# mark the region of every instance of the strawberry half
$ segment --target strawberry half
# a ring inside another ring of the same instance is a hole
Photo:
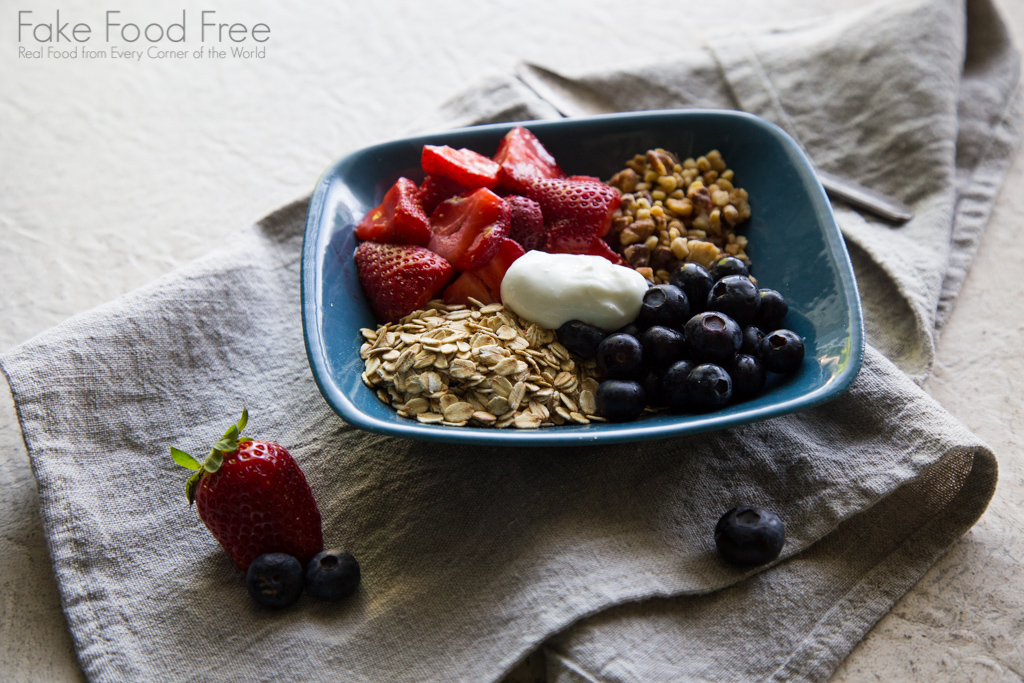
[[[501,283],[507,270],[515,260],[524,255],[525,251],[516,241],[507,238],[502,240],[498,250],[492,259],[481,268],[463,273],[444,291],[444,301],[449,304],[471,304],[467,298],[471,297],[484,304],[501,302]]]
[[[543,178],[564,178],[565,174],[554,159],[530,130],[517,126],[510,130],[502,140],[493,159],[500,167],[498,174],[498,188],[515,193],[524,194],[525,182],[530,179]]]
[[[601,256],[617,265],[628,265],[626,261],[609,245],[601,237],[595,237],[589,242],[583,242],[573,239],[561,238],[557,225],[549,234],[542,250],[549,253],[560,253],[594,255]]]
[[[513,262],[525,254],[523,247],[513,240],[505,238],[502,242],[495,256],[483,267],[472,272],[482,280],[492,295],[496,303],[501,301],[500,294],[502,280],[506,272]]]
[[[458,270],[467,271],[481,267],[493,257],[509,230],[511,210],[504,200],[484,187],[442,202],[431,215],[430,221],[433,234],[427,246],[432,251],[442,256]]]
[[[457,149],[445,146],[424,145],[421,157],[421,164],[424,171],[429,174],[439,175],[450,179],[468,188],[485,187],[492,190],[497,184],[499,165],[489,158],[467,148]]]
[[[360,283],[379,322],[394,322],[411,312],[422,308],[442,290],[454,273],[451,263],[432,251],[419,246],[386,244],[364,242],[356,248],[354,258]]]
[[[354,232],[358,239],[387,243],[424,245],[430,240],[430,231],[429,220],[419,201],[419,189],[413,181],[403,177],[398,179],[385,195],[380,205],[367,213],[357,225]]]
[[[498,302],[491,294],[481,279],[471,272],[466,272],[459,275],[445,290],[443,294],[443,301],[449,305],[471,305],[470,297],[484,305]]]
[[[186,496],[190,505],[194,502],[199,516],[216,539],[228,553],[240,570],[247,571],[252,560],[265,553],[284,553],[295,557],[303,566],[323,549],[321,516],[311,490],[300,468],[288,452],[280,445],[238,436],[248,420],[247,410],[243,409],[241,419],[229,428],[202,463],[183,451],[172,447],[171,454],[175,462],[196,472],[186,483]]]
[[[464,192],[468,189],[460,184],[444,176],[432,175],[427,175],[420,186],[419,201],[426,216],[430,215],[440,203]]]
[[[540,205],[535,201],[519,195],[511,195],[504,198],[512,210],[511,215],[509,237],[517,242],[526,251],[542,248],[546,237],[546,230]]]
[[[527,181],[524,195],[535,201],[540,205],[548,231],[548,239],[568,249],[590,244],[594,238],[604,236],[610,229],[615,213],[622,200],[617,190],[595,179],[582,177],[576,179],[558,178],[538,178]]]

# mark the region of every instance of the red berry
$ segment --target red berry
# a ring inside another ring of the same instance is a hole
[[[419,190],[414,182],[404,177],[398,179],[385,195],[380,205],[367,213],[356,227],[354,233],[358,239],[385,243],[426,245],[430,238],[430,230],[429,221],[419,201]]]
[[[542,249],[545,241],[546,233],[542,212],[539,204],[531,199],[517,195],[512,195],[504,198],[512,210],[511,216],[509,237],[517,242],[525,251]]]
[[[299,466],[288,452],[278,444],[238,437],[246,422],[248,413],[244,410],[241,421],[230,427],[203,464],[181,451],[171,448],[175,462],[197,471],[186,485],[186,495],[190,503],[194,501],[200,518],[242,571],[246,571],[253,560],[266,553],[284,553],[294,557],[304,564],[323,549],[321,517],[311,490]]]
[[[494,298],[482,280],[472,272],[466,272],[459,275],[445,290],[443,296],[444,302],[449,305],[471,305],[470,298],[484,304],[497,303],[499,299]]]
[[[422,168],[428,174],[436,174],[450,179],[468,188],[484,187],[492,189],[497,185],[499,165],[487,157],[468,149],[455,149],[448,146],[424,145],[421,157]]]
[[[422,308],[442,290],[455,273],[451,264],[439,255],[423,247],[365,242],[357,247],[354,257],[359,280],[375,315],[380,322],[394,322],[411,312]]]
[[[600,237],[595,237],[588,244],[577,243],[571,240],[566,242],[559,241],[557,229],[552,233],[556,236],[547,242],[543,250],[549,253],[561,253],[595,255],[603,257],[617,265],[628,265],[626,261]]]
[[[490,292],[494,302],[501,302],[500,294],[501,284],[505,274],[514,261],[525,254],[524,250],[516,241],[509,239],[504,239],[495,255],[486,265],[472,272],[481,279]]]
[[[217,472],[202,477],[196,490],[196,504],[199,515],[214,536],[228,552],[239,568],[245,571],[252,560],[264,553],[286,553],[305,563],[323,548],[320,513],[304,475],[288,452],[276,443],[249,441],[241,443],[235,451],[225,454],[223,464]]]
[[[501,302],[501,283],[505,273],[514,261],[526,253],[516,241],[506,238],[502,242],[496,254],[483,267],[463,273],[444,291],[444,303],[468,305],[470,297],[484,304]]]
[[[521,194],[525,188],[525,181],[537,178],[564,178],[565,174],[556,162],[554,158],[543,146],[530,130],[522,127],[515,127],[509,131],[500,143],[493,160],[501,166],[498,175],[498,186],[505,190]]]
[[[503,239],[507,236],[510,223],[511,209],[502,199],[486,188],[480,188],[470,193],[458,196],[441,203],[432,214],[430,220],[433,233],[427,247],[447,259],[457,270],[464,271],[473,270],[486,264],[496,253]]]
[[[427,175],[420,186],[419,200],[424,212],[428,217],[440,203],[466,191],[467,188],[456,182],[443,176],[433,175]]]
[[[621,197],[616,189],[590,177],[575,177],[571,179],[532,179],[527,182],[524,195],[536,201],[540,205],[548,231],[547,243],[554,245],[560,252],[579,253],[593,242],[594,238],[603,237],[610,229],[615,213],[621,202]]]

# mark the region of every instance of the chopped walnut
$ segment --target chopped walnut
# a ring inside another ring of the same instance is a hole
[[[659,283],[668,282],[669,274],[684,261],[695,262],[707,267],[721,254],[729,254],[748,262],[746,238],[735,234],[735,228],[750,218],[749,196],[745,190],[735,186],[735,172],[728,168],[719,150],[713,150],[702,156],[681,161],[671,152],[658,148],[634,156],[608,183],[620,190],[622,202],[613,222],[609,243],[616,245],[629,263],[649,279]]]

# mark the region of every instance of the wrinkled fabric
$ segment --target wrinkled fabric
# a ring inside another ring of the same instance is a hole
[[[1019,136],[1018,58],[989,3],[937,0],[861,9],[791,29],[715,37],[669,66],[580,76],[577,81],[623,109],[710,106],[746,109],[783,125],[820,167],[899,197],[914,206],[915,220],[898,228],[836,204],[865,303],[869,345],[860,374],[847,394],[812,410],[724,431],[650,443],[556,449],[490,449],[414,442],[361,432],[334,415],[318,393],[304,354],[299,286],[307,200],[283,208],[233,239],[230,246],[98,309],[83,313],[1,356],[39,487],[41,511],[65,610],[83,670],[91,680],[211,680],[496,681],[526,655],[544,646],[551,681],[824,680],[882,615],[983,512],[997,482],[995,458],[989,449],[916,386],[929,370],[936,337],[963,280]],[[334,606],[303,598],[295,609],[269,614],[251,603],[240,574],[183,500],[184,473],[168,456],[169,445],[200,453],[234,420],[243,400],[250,410],[249,434],[285,444],[304,470],[322,509],[326,545],[348,547],[361,561],[364,582],[350,601]],[[741,571],[720,561],[710,533],[721,512],[742,501],[770,507],[786,522],[787,542],[779,562],[768,568]],[[556,116],[556,111],[512,77],[493,79],[456,98],[418,125],[446,126]]]

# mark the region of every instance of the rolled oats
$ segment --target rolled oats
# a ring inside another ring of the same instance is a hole
[[[591,414],[596,413],[596,405],[595,394],[588,389],[583,389],[579,395],[579,407],[584,413]]]
[[[482,425],[486,426],[494,424],[497,420],[496,416],[488,412],[481,410],[477,410],[472,415],[473,419]]]
[[[470,403],[462,401],[458,401],[450,404],[443,412],[445,419],[450,422],[467,422],[473,415],[475,411],[473,407]],[[452,397],[452,394],[447,395]]]
[[[426,424],[527,429],[572,422],[584,424],[593,418],[593,393],[598,385],[595,363],[575,363],[567,349],[556,340],[553,331],[526,322],[499,304],[463,306],[448,306],[440,301],[431,301],[424,310],[415,311],[398,322],[360,330],[360,355],[366,365],[360,379],[384,402],[393,407],[400,415]],[[590,399],[580,395],[589,389]]]
[[[531,429],[539,427],[541,422],[541,419],[531,412],[523,412],[516,415],[513,419],[513,423],[516,428],[523,429]]]
[[[506,376],[514,374],[518,371],[518,361],[514,358],[504,358],[491,368],[494,373],[502,376]]]

